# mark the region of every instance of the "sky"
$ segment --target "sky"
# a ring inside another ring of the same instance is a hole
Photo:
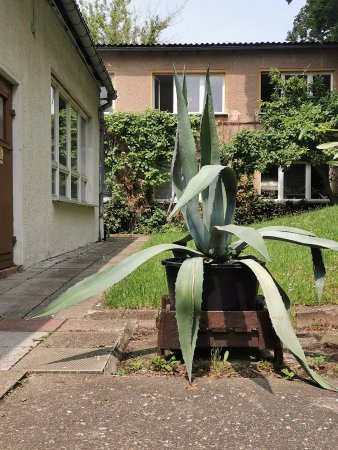
[[[288,32],[292,27],[294,17],[305,4],[307,0],[294,0],[289,6],[285,0],[187,0],[183,11],[177,20],[176,24],[165,30],[161,36],[163,41],[167,43],[203,43],[254,42],[284,42]],[[147,9],[145,5],[150,5],[151,12],[158,11],[161,15],[167,11],[184,4],[184,0],[133,0],[134,7],[141,12]]]

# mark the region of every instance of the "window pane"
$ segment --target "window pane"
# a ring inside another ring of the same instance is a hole
[[[86,176],[86,171],[87,141],[87,122],[82,116],[81,118],[81,126],[80,124],[81,130],[80,129],[81,135],[81,173]]]
[[[265,102],[267,102],[271,101],[271,99],[273,92],[273,86],[274,85],[270,84],[270,75],[267,73],[262,73],[261,76],[261,100]]]
[[[306,164],[294,164],[284,172],[284,199],[305,199],[305,172]]]
[[[327,74],[328,75],[322,75],[318,74],[313,76],[313,83],[311,88],[314,96],[315,97],[319,98],[323,96],[328,93],[331,89],[331,76]]]
[[[59,195],[64,197],[68,196],[66,195],[67,191],[66,187],[67,183],[67,174],[63,173],[64,172],[59,172]]]
[[[77,199],[78,197],[78,179],[73,177],[71,179],[71,198],[73,199]]]
[[[261,175],[261,192],[262,196],[274,199],[278,199],[278,167],[271,167],[263,173]]]
[[[0,99],[0,138],[3,139],[5,138],[4,125],[4,112],[5,102],[3,98],[1,96]]]
[[[65,99],[59,94],[59,162],[65,166],[67,166],[67,109],[66,111],[67,104]]]
[[[188,111],[191,112],[200,112],[200,76],[198,75],[188,75],[187,78],[187,89]]]
[[[325,199],[327,198],[327,194],[325,192],[323,180],[321,173],[325,174],[326,179],[329,179],[329,167],[325,165],[325,166],[322,165],[317,168],[315,167],[311,167],[311,198],[314,199]],[[321,172],[318,171],[320,170]]]
[[[81,201],[86,201],[86,187],[87,183],[85,181],[81,180]]]
[[[214,109],[215,112],[222,112],[223,110],[223,83],[224,79],[223,75],[211,75],[210,77],[210,81],[213,99]]]
[[[55,160],[55,90],[53,86],[51,86],[51,154],[52,160]]]
[[[56,169],[52,169],[52,195],[56,195]]]
[[[71,167],[72,169],[77,170],[77,162],[78,142],[78,116],[77,112],[72,109],[74,108],[71,108]]]
[[[174,86],[173,75],[155,75],[154,78],[154,108],[164,111],[173,112]]]

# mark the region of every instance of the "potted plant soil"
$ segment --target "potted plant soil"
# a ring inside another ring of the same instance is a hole
[[[189,233],[187,237],[178,243],[158,245],[139,252],[103,272],[92,275],[68,290],[35,317],[39,317],[52,314],[100,292],[119,282],[148,259],[164,251],[172,250],[176,259],[165,263],[169,274],[169,289],[175,306],[180,345],[190,382],[192,374],[192,365],[202,309],[244,310],[257,309],[256,298],[258,283],[261,287],[273,327],[278,337],[289,349],[311,378],[319,385],[327,389],[335,389],[310,368],[294,331],[288,314],[289,300],[262,262],[251,256],[239,256],[248,245],[257,251],[265,261],[269,261],[269,255],[264,239],[275,239],[310,247],[312,255],[316,288],[319,298],[322,292],[325,272],[321,249],[338,250],[338,242],[316,237],[312,232],[290,227],[267,227],[256,230],[249,227],[238,226],[233,223],[236,202],[237,182],[233,168],[220,165],[219,146],[208,72],[206,76],[206,91],[200,129],[200,162],[196,158],[196,146],[190,125],[187,103],[187,94],[185,74],[181,86],[175,71],[174,76],[177,95],[177,125],[176,142],[172,163],[172,180],[177,202],[169,217],[181,210]],[[191,240],[194,247],[185,246]]]

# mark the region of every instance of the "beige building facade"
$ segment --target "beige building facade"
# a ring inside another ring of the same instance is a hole
[[[0,0],[0,157],[0,178],[3,182],[0,194],[0,214],[1,238],[6,235],[6,242],[2,239],[0,251],[0,270],[14,265],[26,267],[44,259],[79,247],[97,240],[99,235],[99,126],[100,86],[105,86],[111,95],[115,91],[101,62],[100,74],[84,48],[84,36],[89,46],[91,38],[83,32],[80,40],[80,29],[87,31],[85,24],[80,19],[79,11],[73,0],[53,1],[42,0],[24,1]],[[92,42],[92,55],[96,51]]]
[[[148,108],[162,109],[175,113],[175,89],[173,81],[173,65],[179,73],[185,68],[188,82],[188,106],[190,112],[200,113],[202,109],[204,89],[204,76],[208,65],[210,70],[216,116],[219,126],[219,133],[222,140],[226,142],[236,133],[244,128],[256,129],[260,127],[258,115],[261,100],[268,100],[271,94],[268,75],[270,70],[276,68],[280,70],[284,78],[295,74],[304,76],[310,85],[317,76],[321,76],[328,90],[338,87],[338,44],[257,43],[257,44],[172,44],[148,46],[132,45],[98,46],[98,50],[118,92],[118,97],[114,104],[114,111],[142,111]],[[265,179],[258,174],[257,179],[257,187],[273,191],[274,198],[306,199],[312,201],[327,201],[320,193],[314,195],[312,187],[318,180],[310,165],[301,162],[293,168],[293,173],[284,176],[284,172],[278,168],[271,174],[267,174]],[[297,186],[291,188],[286,196],[284,187],[297,177],[303,186],[293,193]]]

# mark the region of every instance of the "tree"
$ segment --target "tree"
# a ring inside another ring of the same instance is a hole
[[[184,7],[184,2],[180,7],[170,10],[163,16],[150,11],[150,5],[148,5],[148,10],[145,15],[132,8],[132,0],[96,0],[92,2],[89,0],[80,0],[80,7],[95,41],[100,44],[140,44],[144,45],[151,44],[155,44],[159,42],[162,31],[173,25],[178,16],[181,14]]]
[[[324,92],[322,77],[318,76],[312,85],[308,85],[303,76],[294,76],[283,81],[280,73],[276,70],[270,73],[270,77],[274,92],[270,102],[262,102],[260,119],[263,126],[262,130],[255,131],[245,130],[237,134],[226,150],[227,159],[232,161],[233,167],[240,174],[246,173],[251,175],[256,170],[263,171],[274,166],[280,166],[285,170],[298,161],[309,162],[321,178],[323,188],[331,203],[337,203],[338,199],[337,195],[332,192],[327,171],[323,166],[329,164],[335,155],[336,149],[332,148],[317,149],[318,144],[333,140],[332,130],[338,127],[338,93]],[[337,173],[333,172],[331,177],[336,177]]]
[[[286,40],[292,42],[338,42],[338,0],[307,0],[306,5],[300,9],[294,20],[292,30],[288,32]],[[293,0],[285,0],[290,4]]]

